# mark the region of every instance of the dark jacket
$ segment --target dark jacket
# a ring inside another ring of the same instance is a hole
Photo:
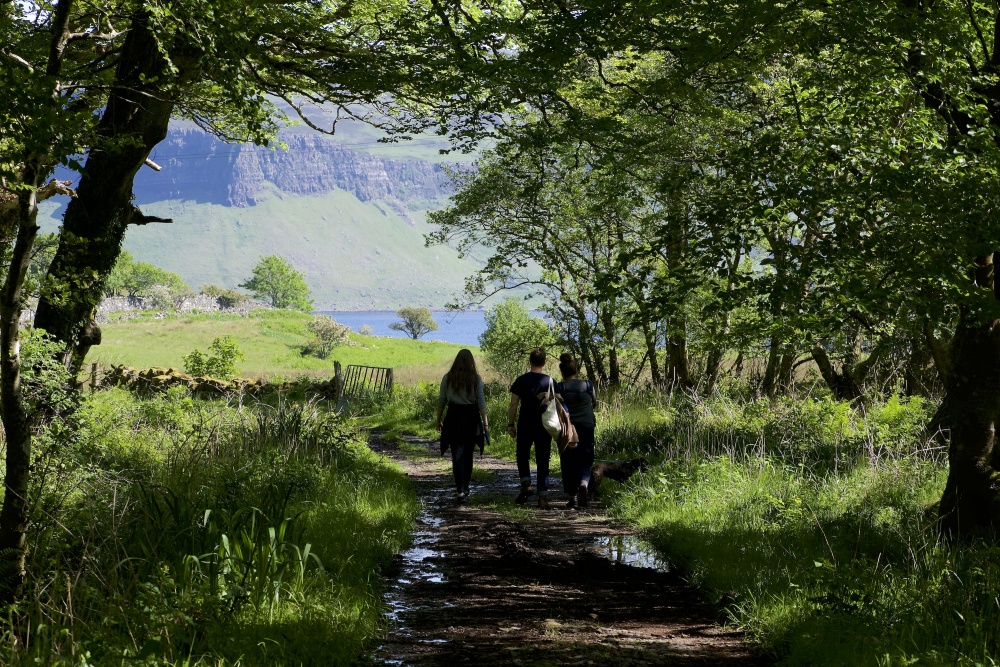
[[[453,444],[473,444],[479,447],[481,454],[484,450],[485,444],[485,436],[479,408],[477,404],[463,404],[449,403],[442,425],[441,438],[441,452],[442,456]]]

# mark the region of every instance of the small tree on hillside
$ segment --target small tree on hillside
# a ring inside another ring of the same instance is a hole
[[[486,328],[479,338],[480,346],[487,362],[504,382],[510,382],[526,370],[528,353],[535,347],[549,347],[555,344],[555,337],[549,325],[543,319],[532,316],[521,300],[508,298],[487,311],[485,316]]]
[[[274,308],[290,308],[308,312],[312,310],[311,292],[305,281],[302,273],[298,271],[286,260],[276,255],[263,257],[253,268],[252,277],[238,286],[251,291],[255,298],[268,300]]]
[[[405,307],[397,310],[397,315],[402,320],[399,322],[395,322],[389,325],[390,329],[407,333],[411,338],[415,340],[429,332],[438,330],[439,326],[434,320],[431,311],[425,307],[416,308],[410,307]]]
[[[137,297],[149,297],[155,294],[155,298],[172,300],[190,293],[190,288],[178,274],[167,271],[150,263],[134,261],[134,257],[126,251],[122,251],[105,282],[104,297],[126,296]]]
[[[325,360],[338,346],[350,345],[349,334],[352,330],[349,326],[338,323],[332,318],[328,316],[316,316],[308,325],[308,329],[314,334],[314,338],[308,343],[305,349],[305,353],[314,355]]]

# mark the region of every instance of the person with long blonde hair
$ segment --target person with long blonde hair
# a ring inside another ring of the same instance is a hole
[[[441,434],[441,453],[451,449],[454,479],[457,489],[457,501],[464,502],[469,496],[474,451],[477,446],[482,454],[488,431],[488,423],[483,381],[478,373],[472,353],[466,348],[458,352],[449,372],[442,377],[437,405],[436,422],[437,429]]]

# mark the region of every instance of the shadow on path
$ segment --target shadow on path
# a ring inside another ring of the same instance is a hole
[[[424,507],[411,549],[398,557],[390,576],[387,592],[391,621],[387,639],[371,659],[374,665],[598,665],[610,667],[629,665],[769,665],[745,645],[740,634],[719,626],[715,612],[676,574],[643,549],[627,529],[613,525],[600,507],[579,511],[518,508],[511,502],[518,484],[513,463],[487,457],[475,460],[477,471],[470,502],[459,507],[452,498],[450,459],[421,455],[415,444],[436,455],[436,444],[412,438],[408,456],[372,435],[372,447],[400,461],[413,480]],[[563,506],[562,493],[549,493],[554,507]]]

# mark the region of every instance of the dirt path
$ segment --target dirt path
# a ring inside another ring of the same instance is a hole
[[[668,572],[626,529],[613,525],[599,506],[582,511],[563,510],[565,498],[561,492],[549,492],[555,510],[541,511],[533,504],[520,508],[511,503],[518,483],[513,463],[488,457],[477,460],[470,502],[460,506],[455,503],[448,458],[438,458],[434,445],[419,439],[410,440],[405,454],[375,436],[371,446],[398,460],[413,478],[424,508],[412,548],[397,559],[387,593],[393,623],[386,641],[372,658],[375,665],[602,665],[765,665],[742,643],[740,635],[718,626],[716,615],[678,575]]]

